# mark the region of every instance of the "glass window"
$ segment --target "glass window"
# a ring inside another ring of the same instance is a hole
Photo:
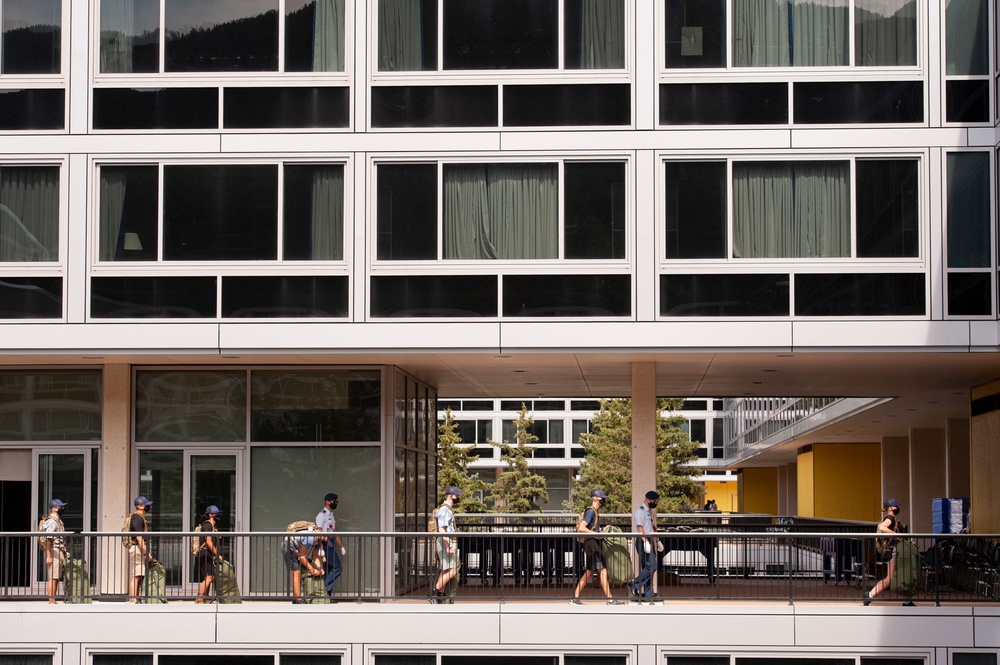
[[[91,279],[91,315],[95,318],[215,318],[217,314],[217,276],[165,277],[131,277],[95,277]]]
[[[159,0],[102,0],[100,7],[100,72],[105,73],[140,73],[157,72],[159,68]]]
[[[918,198],[918,161],[914,159],[904,160],[860,160],[856,162],[857,257],[865,258],[888,257],[918,257],[919,227]]]
[[[993,652],[952,652],[952,665],[997,665],[997,653]],[[868,665],[866,662],[862,665]]]
[[[247,373],[239,370],[189,370],[175,371],[144,370],[136,372],[135,385],[136,417],[135,436],[137,442],[245,442],[247,415]]]
[[[621,0],[381,0],[378,4],[378,71],[436,71],[439,67],[437,56],[440,41],[444,70],[571,69],[623,69],[625,59],[625,3]],[[442,35],[438,35],[438,13],[442,16]],[[562,51],[560,55],[560,32],[562,32]]]
[[[788,316],[790,309],[790,283],[788,274],[670,274],[660,276],[660,315],[667,317],[702,317],[715,316],[738,317],[761,317]]]
[[[250,275],[246,276],[222,276],[222,299],[221,316],[228,318],[300,318],[347,317],[349,308],[349,278],[345,275],[281,275],[277,276]]]
[[[350,91],[347,86],[297,87],[259,87],[242,86],[223,88],[224,103],[223,127],[229,129],[256,128],[342,128],[349,126],[349,103]]]
[[[53,262],[59,260],[59,212],[60,168],[53,166],[5,166],[0,166],[0,262]]]
[[[95,129],[217,129],[219,125],[219,93],[216,87],[186,88],[143,88],[93,88],[93,125]]]
[[[285,70],[291,72],[341,72],[345,70],[345,0],[285,0]]]
[[[381,433],[380,420],[380,375],[378,371],[355,371],[339,370],[330,372],[274,371],[253,371],[251,382],[251,440],[263,442],[304,442],[379,441]]]
[[[732,7],[733,43],[733,65],[739,67],[834,66],[848,65],[849,7],[848,0],[830,0],[822,3],[803,0],[793,0],[789,2],[766,2],[762,3],[734,2]]]
[[[860,66],[916,66],[917,36],[917,5],[915,0],[855,0],[854,24],[855,28],[855,65]]]
[[[239,260],[275,260],[277,256],[277,165],[166,165],[163,170],[163,259],[214,261]]]
[[[65,125],[65,103],[66,91],[61,88],[35,88],[33,89],[10,89],[0,90],[0,100],[3,109],[0,115],[0,131],[49,130],[63,129]]]
[[[49,372],[5,371],[0,374],[0,441],[100,441],[102,434],[102,375],[100,371],[53,371]]]
[[[433,164],[379,164],[377,170],[377,258],[381,260],[433,260],[437,258],[437,166]]]
[[[625,182],[626,172],[625,163],[595,163],[567,162],[564,168],[565,185],[564,190],[565,211],[564,220],[565,253],[566,259],[625,258]]]
[[[947,154],[947,209],[948,253],[947,264],[949,268],[985,268],[990,266],[992,261],[991,244],[991,217],[990,202],[991,198],[989,152],[965,152]]]
[[[0,654],[0,665],[53,665],[53,654]]]
[[[735,162],[733,168],[733,258],[797,258],[846,257],[851,255],[849,162]]]
[[[725,162],[666,162],[665,167],[665,230],[666,258],[672,259],[726,258],[727,183],[727,166]]]
[[[947,276],[948,314],[955,316],[990,316],[992,312],[992,291],[991,274],[987,272],[949,272]]]
[[[498,278],[493,275],[411,275],[407,276],[371,276],[371,315],[378,318],[443,317],[496,317],[498,313]]]
[[[202,655],[170,655],[162,654],[158,656],[158,665],[216,665],[220,662],[224,662],[228,665],[274,665],[274,655],[241,655],[217,653]]]
[[[344,253],[344,166],[337,164],[320,165],[286,165],[284,169],[284,203],[283,258],[287,260],[342,260]]]
[[[544,317],[612,317],[629,316],[631,312],[631,274],[587,275],[504,275],[503,280],[503,316]]]
[[[659,89],[659,121],[661,125],[724,125],[747,124],[786,124],[789,120],[788,84],[756,82],[752,83],[682,83],[660,84]]]
[[[153,665],[153,654],[93,654],[92,659],[93,665]]]
[[[0,282],[0,319],[57,319],[63,317],[63,279],[59,277],[1,277]]]
[[[373,127],[382,128],[417,127],[496,127],[498,123],[498,85],[485,86],[459,85],[437,86],[394,86],[373,86],[371,93],[371,119]]]
[[[131,165],[127,166],[104,166],[100,167],[99,192],[99,260],[114,261],[156,260],[158,255],[158,168],[154,165]]]
[[[924,122],[923,81],[804,81],[793,83],[794,122],[798,124],[869,123],[913,123]]]
[[[138,493],[143,496],[151,497],[154,502],[154,509],[147,518],[151,530],[164,531],[184,531],[183,517],[186,511],[183,492],[184,484],[184,452],[180,450],[140,450],[138,454]],[[152,541],[153,553],[164,565],[167,584],[176,585],[181,583],[183,565],[181,559],[182,554],[174,547],[166,547],[167,540],[156,539]],[[184,550],[183,557],[188,554]]]
[[[726,13],[725,0],[665,0],[664,8],[665,30],[665,64],[668,69],[681,68],[720,68],[726,66]]]
[[[988,0],[946,0],[945,19],[946,34],[945,49],[946,75],[989,75],[989,39]]]
[[[924,273],[873,273],[869,274],[797,274],[795,282],[795,314],[799,316],[922,316],[925,312],[926,277]]]
[[[61,30],[62,0],[2,0],[2,27],[3,33],[2,68],[0,72],[5,75],[16,74],[58,74],[61,70]]]
[[[620,126],[629,125],[631,121],[631,86],[627,84],[574,84],[528,85],[504,85],[503,106],[504,126],[511,127],[552,126]]]
[[[249,71],[278,71],[278,0],[164,0],[165,72]]]

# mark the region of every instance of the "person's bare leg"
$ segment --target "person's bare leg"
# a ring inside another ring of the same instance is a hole
[[[611,594],[608,579],[607,568],[601,568],[599,575],[599,579],[602,590],[607,598],[612,598]]]
[[[584,573],[581,578],[576,587],[574,597],[579,598],[583,590],[590,581],[593,575],[592,571],[588,569]]]
[[[58,587],[59,579],[50,579],[47,584],[48,600],[48,604],[53,604],[56,602],[55,597],[58,592]]]

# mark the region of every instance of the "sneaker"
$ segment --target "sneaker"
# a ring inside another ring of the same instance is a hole
[[[915,603],[911,600],[903,603],[902,606],[907,607],[915,607]]]
[[[640,592],[638,588],[633,584],[629,584],[628,587],[630,593],[633,598],[640,598]]]
[[[567,602],[572,605],[582,605],[582,601],[580,599],[576,598],[572,598]]]
[[[863,602],[864,606],[869,606],[872,601],[872,598],[869,591],[868,593],[867,590],[864,595]]]
[[[607,600],[607,605],[625,605],[626,603],[625,601],[617,600],[619,599],[614,599],[613,598]]]

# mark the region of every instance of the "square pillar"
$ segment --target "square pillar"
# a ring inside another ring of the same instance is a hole
[[[932,532],[932,499],[947,496],[947,459],[944,429],[919,429],[910,430],[910,490],[909,505],[902,505],[902,521],[909,523],[911,532]]]
[[[657,405],[655,363],[633,363],[631,368],[632,432],[631,448],[632,458],[632,489],[631,506],[638,506],[644,499],[645,493],[657,487],[656,462],[656,435]]]

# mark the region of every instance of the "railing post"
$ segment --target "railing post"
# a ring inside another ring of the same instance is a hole
[[[793,539],[788,536],[787,541],[788,552],[787,550],[788,572],[788,605],[794,605],[793,591],[792,558],[792,545]]]

